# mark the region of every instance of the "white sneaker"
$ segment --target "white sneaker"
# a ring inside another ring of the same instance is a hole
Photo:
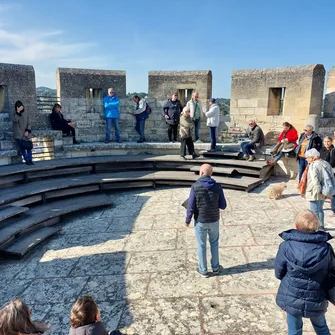
[[[199,138],[195,143],[203,143]]]

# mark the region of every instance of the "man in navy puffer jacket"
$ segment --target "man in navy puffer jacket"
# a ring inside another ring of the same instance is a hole
[[[331,246],[326,242],[333,238],[330,234],[322,231],[317,231],[319,224],[318,219],[314,213],[308,210],[303,210],[298,213],[295,219],[295,223],[296,229],[292,229],[279,234],[285,240],[281,244],[278,251],[275,262],[275,275],[281,282],[276,299],[277,305],[287,312],[288,335],[298,335],[302,334],[303,322],[301,317],[310,318],[316,334],[321,335],[330,335],[325,316],[328,306],[328,302],[326,297],[325,282],[328,276],[328,270],[335,269],[334,259],[331,258],[330,268],[328,255],[331,250]]]

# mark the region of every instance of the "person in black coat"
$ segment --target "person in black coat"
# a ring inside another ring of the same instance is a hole
[[[61,112],[61,108],[62,108],[60,104],[56,103],[53,107],[52,110],[51,117],[50,115],[52,128],[55,130],[60,130],[64,133],[62,134],[70,135],[70,133],[73,138],[73,144],[78,144],[75,137],[75,130],[72,126],[71,120],[66,120]]]
[[[165,119],[168,126],[168,133],[169,141],[172,142],[176,142],[177,140],[177,131],[181,112],[182,112],[183,108],[180,102],[177,98],[177,93],[173,93],[171,99],[170,98],[164,106],[163,109]],[[173,134],[173,139],[172,137]]]
[[[317,334],[330,334],[325,317],[328,305],[325,284],[329,271],[334,271],[335,267],[334,257],[329,258],[329,252],[333,253],[331,245],[326,242],[333,238],[330,234],[322,231],[317,231],[319,225],[319,221],[315,213],[308,210],[303,210],[297,213],[295,220],[296,229],[292,229],[279,234],[285,240],[280,245],[275,261],[275,276],[281,281],[276,300],[277,305],[287,313],[288,334],[302,334],[303,323],[302,318],[309,318]]]

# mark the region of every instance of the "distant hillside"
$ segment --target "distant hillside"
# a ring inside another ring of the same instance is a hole
[[[230,99],[222,98],[216,98],[216,102],[217,104],[220,108],[221,113],[224,115],[226,115],[230,113]]]
[[[41,86],[43,87],[38,87],[36,88],[36,92],[37,96],[50,97],[56,97],[57,95],[57,90],[55,89],[53,89],[46,87]]]

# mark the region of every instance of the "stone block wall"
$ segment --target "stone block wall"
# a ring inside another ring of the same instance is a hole
[[[309,115],[321,115],[325,70],[323,65],[309,65],[307,66],[300,66],[271,69],[253,70],[243,70],[233,71],[232,78],[230,109],[231,124],[235,126],[247,128],[248,120],[255,119],[262,128],[266,135],[269,143],[271,143],[271,138],[282,130],[282,123],[286,121],[292,123],[300,133],[306,123]]]
[[[21,100],[25,107],[26,111],[30,114],[31,122],[34,126],[38,124],[38,118],[36,114],[36,95],[35,72],[33,66],[12,64],[0,63],[0,139],[4,139],[4,133],[12,129],[12,125],[11,118],[14,111],[14,105],[17,100]]]
[[[325,99],[324,108],[324,116],[327,117],[335,117],[335,67],[333,67],[328,73]]]

